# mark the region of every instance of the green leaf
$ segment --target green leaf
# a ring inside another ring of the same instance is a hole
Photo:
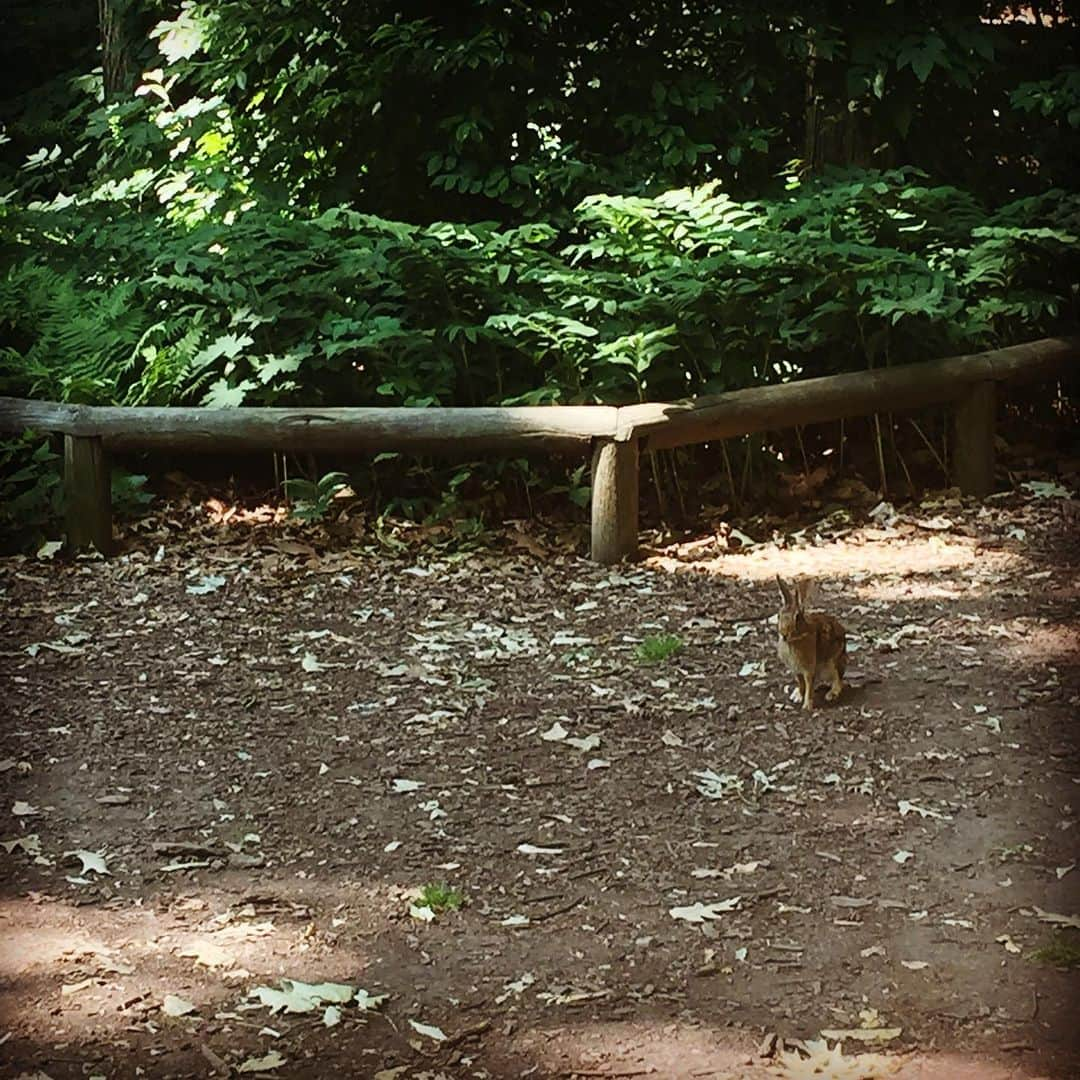
[[[226,379],[219,379],[213,383],[202,399],[201,404],[211,408],[230,408],[242,405],[248,392],[256,387],[256,384],[248,380],[244,380],[237,384],[231,386]]]

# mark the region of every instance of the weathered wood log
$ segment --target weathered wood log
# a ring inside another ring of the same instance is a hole
[[[108,555],[112,548],[111,478],[108,457],[100,438],[66,435],[64,443],[65,528],[68,547],[76,551],[94,547],[103,555]]]
[[[982,498],[991,493],[994,485],[995,448],[996,388],[994,383],[988,381],[973,384],[958,402],[954,414],[954,438],[952,462],[953,479],[963,492]]]
[[[612,438],[597,441],[592,458],[591,524],[591,558],[606,566],[637,555],[639,490],[638,447],[637,441],[615,442]]]
[[[0,397],[0,431],[36,430],[102,438],[107,449],[229,453],[262,450],[317,451],[387,451],[457,453],[492,451],[587,454],[593,438],[615,435],[618,409],[605,406],[570,406],[443,408],[275,408],[241,407],[231,409],[85,406]]]
[[[485,451],[505,452],[582,453],[593,445],[592,557],[607,564],[637,552],[638,464],[639,449],[661,449],[888,410],[897,411],[934,404],[957,404],[956,478],[965,490],[984,495],[993,485],[994,382],[1056,376],[1080,356],[1080,337],[1044,339],[1000,350],[887,369],[830,376],[682,402],[623,407],[589,406],[489,408],[128,408],[80,406],[0,397],[0,432],[33,429],[66,434],[66,472],[69,501],[69,540],[78,547],[90,542],[104,551],[110,544],[107,451],[139,449],[192,452],[396,450],[454,455]]]
[[[961,400],[975,383],[1030,380],[1057,374],[1080,357],[1080,337],[1044,339],[996,351],[883,369],[815,378],[786,384],[759,387],[683,402],[629,406],[619,410],[617,439],[645,438],[648,450],[670,448],[884,411],[898,411]]]

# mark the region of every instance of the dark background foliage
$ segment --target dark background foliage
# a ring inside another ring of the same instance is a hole
[[[1080,157],[1080,71],[1076,64],[1076,4],[843,2],[686,4],[681,0],[606,2],[297,0],[287,5],[244,0],[101,0],[97,3],[14,2],[4,14],[0,165],[0,392],[88,402],[179,403],[477,404],[662,399],[998,346],[1076,327],[1079,199],[1071,163]]]

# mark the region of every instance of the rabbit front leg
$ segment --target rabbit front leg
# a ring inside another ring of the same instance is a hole
[[[811,711],[813,708],[813,700],[814,678],[812,674],[802,673],[799,676],[801,686],[803,687],[803,697],[802,706],[804,710]]]

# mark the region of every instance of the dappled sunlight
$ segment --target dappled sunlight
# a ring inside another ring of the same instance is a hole
[[[946,540],[933,536],[879,543],[866,543],[838,540],[816,546],[784,548],[768,544],[758,545],[745,552],[730,553],[713,558],[684,561],[670,556],[656,555],[644,560],[652,568],[672,572],[684,572],[690,569],[712,575],[759,582],[776,576],[851,577],[859,575],[902,575],[907,579],[970,569],[977,566],[985,570],[989,560],[1003,573],[1014,569],[1021,560],[1018,554],[1002,551],[990,553],[979,550],[973,542],[956,539]]]
[[[247,526],[251,527],[282,524],[289,520],[289,509],[286,505],[262,504],[251,508],[235,503],[226,503],[216,498],[209,498],[202,504],[206,519],[213,525]]]
[[[1024,664],[1037,667],[1057,664],[1068,665],[1080,665],[1080,632],[1076,625],[1059,624],[1029,625],[1020,628],[1000,644],[1004,652],[1011,658]]]
[[[1031,1080],[1039,1073],[1010,1070],[1002,1045],[1029,1044],[1044,1069],[1071,1052],[1067,975],[1028,959],[1047,934],[1034,911],[1072,916],[1070,860],[1070,834],[1059,827],[1072,776],[1047,748],[1069,743],[1071,672],[1040,674],[1075,642],[1060,625],[1072,570],[1048,548],[978,545],[959,520],[953,532],[860,543],[851,535],[800,548],[760,547],[707,562],[600,567],[572,555],[524,558],[489,552],[400,563],[289,541],[269,563],[243,544],[206,551],[166,545],[161,558],[15,568],[4,574],[14,639],[32,644],[4,655],[15,725],[1,736],[3,778],[17,801],[2,841],[10,877],[0,928],[15,928],[0,959],[12,1060],[60,1079],[103,1073],[125,1054],[163,1076],[229,1071],[279,1055],[281,1077],[471,1068],[477,1075],[771,1077],[777,1060],[758,1056],[765,1034],[812,1040],[823,1030],[858,1027],[866,1011],[903,1032],[877,1049],[913,1080],[977,1077]],[[821,609],[841,616],[853,656],[844,695],[809,712],[790,703],[776,653],[774,573],[817,579]],[[273,1005],[320,989],[353,994],[327,1026],[325,1000],[291,1013]],[[909,1056],[931,1044],[959,1051],[952,1059]],[[987,850],[1039,851],[1036,859],[988,859]],[[71,1068],[49,1071],[57,1044]]]
[[[560,1075],[621,1076],[653,1074],[678,1080],[685,1077],[714,1077],[765,1078],[775,1075],[762,1061],[754,1062],[756,1046],[745,1036],[739,1037],[728,1032],[722,1034],[706,1027],[659,1019],[628,1022],[591,1021],[565,1025],[552,1030],[530,1030],[517,1037],[515,1043],[527,1056],[534,1057],[540,1067]]]
[[[395,886],[365,888],[338,882],[324,891],[340,895],[342,916],[317,927],[305,906],[275,901],[276,910],[267,911],[265,901],[241,901],[211,888],[165,900],[163,907],[146,904],[121,909],[79,905],[39,894],[0,901],[0,980],[5,986],[9,1013],[19,984],[35,986],[35,993],[23,1001],[19,1012],[39,1012],[38,1023],[61,1027],[66,1037],[92,1031],[99,1038],[105,1029],[120,1030],[133,1023],[162,1017],[167,996],[177,996],[192,1006],[192,1014],[205,1018],[220,1010],[250,1009],[247,999],[258,984],[277,987],[283,977],[318,983],[339,979],[356,986],[373,963],[365,951],[337,936],[351,921],[345,914],[345,900],[351,899],[354,911],[368,904],[400,903]]]
[[[1021,1064],[1001,1063],[981,1054],[891,1052],[849,1040],[845,1043],[828,1042],[833,1061],[840,1056],[844,1064],[834,1070],[806,1059],[795,1047],[772,1052],[768,1058],[759,1057],[760,1043],[731,1030],[692,1023],[659,1019],[628,1022],[584,1022],[546,1030],[531,1029],[514,1039],[517,1046],[543,1069],[564,1076],[655,1076],[673,1080],[806,1080],[813,1076],[826,1078],[843,1076],[861,1080],[1037,1080],[1045,1074]]]

